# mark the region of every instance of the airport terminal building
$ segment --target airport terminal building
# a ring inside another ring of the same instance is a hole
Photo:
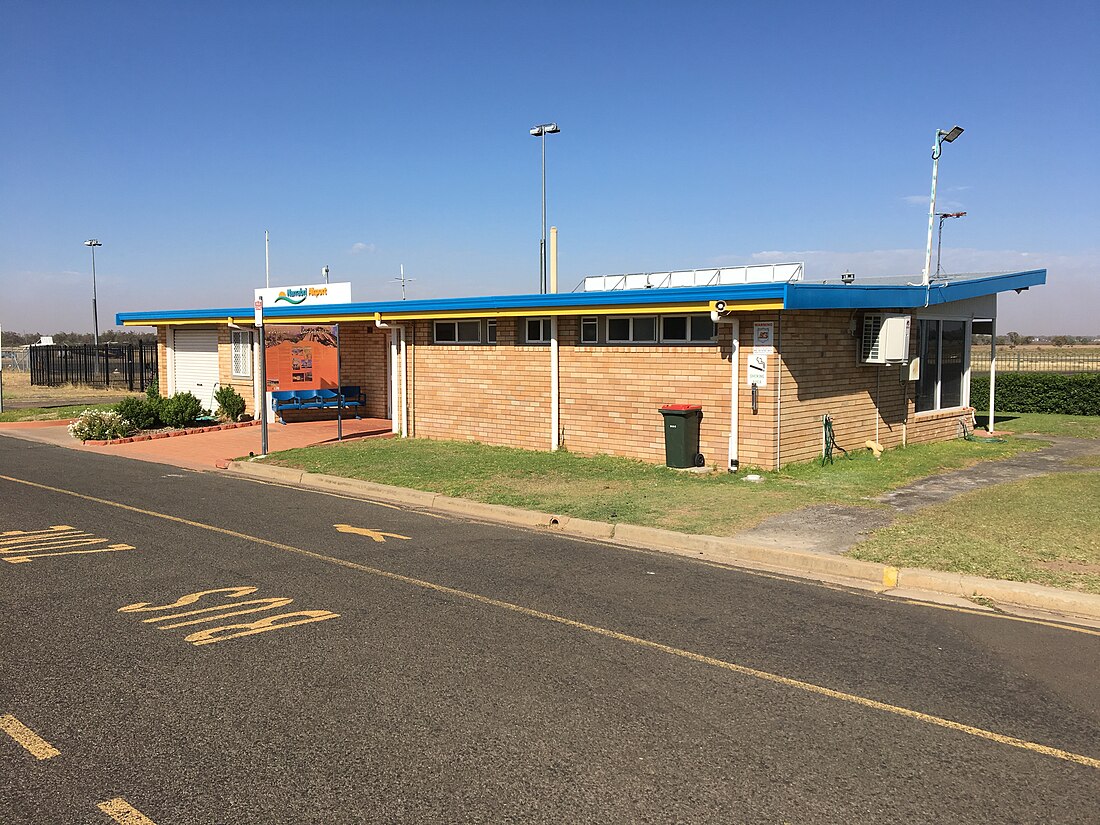
[[[217,385],[236,386],[253,414],[264,404],[273,419],[271,393],[354,386],[362,392],[361,415],[391,420],[393,432],[405,437],[468,440],[540,450],[565,449],[584,454],[606,453],[658,463],[665,460],[661,407],[672,403],[702,406],[699,450],[706,464],[732,470],[747,467],[773,468],[818,457],[823,451],[823,415],[831,416],[838,444],[857,448],[872,439],[887,447],[956,438],[970,418],[970,350],[974,333],[996,334],[997,293],[1045,284],[1046,270],[955,276],[921,285],[919,277],[806,280],[800,263],[587,278],[575,292],[360,303],[324,296],[264,303],[264,346],[260,343],[253,306],[118,313],[118,325],[157,327],[161,392],[191,391],[209,408]],[[336,415],[328,408],[280,411],[285,422]],[[261,356],[268,382],[261,387]]]

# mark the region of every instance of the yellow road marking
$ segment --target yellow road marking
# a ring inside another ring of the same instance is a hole
[[[3,561],[14,564],[29,562],[37,558],[83,554],[100,553],[130,550],[136,549],[134,546],[123,544],[115,544],[104,548],[85,550],[75,550],[60,552],[39,553],[14,557],[10,556],[3,556]]]
[[[22,723],[14,716],[10,714],[0,715],[0,729],[28,751],[39,760],[44,760],[59,755],[60,751],[51,745]]]
[[[157,825],[154,822],[131,805],[124,798],[118,797],[98,804],[99,809],[121,825]]]
[[[0,474],[0,479],[208,531],[259,544],[456,598],[502,609],[532,618],[567,627],[731,672],[866,708],[877,710],[1008,746],[1100,770],[1100,759],[1013,737],[918,711],[745,666],[657,642],[548,613],[490,597],[376,568],[236,531],[89,495]]]
[[[411,537],[398,534],[371,530],[366,528],[355,527],[347,524],[333,524],[334,528],[343,533],[355,534],[365,536],[370,538],[377,543],[385,543],[386,537],[407,540]]]
[[[1014,615],[988,609],[969,608],[926,601],[882,595],[881,591],[873,592],[833,583],[802,578],[794,574],[774,573],[737,564],[696,558],[696,563],[724,570],[735,570],[740,573],[773,580],[788,582],[852,594],[857,593],[866,598],[962,613],[988,619],[1000,619],[1043,626],[1067,631],[1100,636],[1100,630],[1061,622]],[[461,521],[461,516],[433,513],[425,510],[400,507],[372,500],[322,490],[310,489],[312,493],[410,512],[440,520]],[[614,544],[614,539],[603,540],[564,532],[563,537],[569,540],[599,545]],[[301,487],[275,481],[255,479],[241,476],[242,480],[267,486],[275,486],[294,491],[302,491]],[[657,551],[626,545],[614,545],[619,549],[627,552],[653,554]],[[888,570],[884,574],[884,589],[894,589],[886,585]]]

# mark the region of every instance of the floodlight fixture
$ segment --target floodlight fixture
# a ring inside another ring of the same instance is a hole
[[[560,129],[555,122],[538,124],[530,129],[531,136],[541,138],[542,162],[542,234],[540,244],[540,292],[545,294],[547,281],[546,244],[546,148],[545,139],[546,135],[559,133]]]
[[[937,129],[934,140],[932,152],[933,166],[930,206],[928,222],[925,264],[922,277],[922,285],[930,285],[931,273],[931,262],[933,233],[936,215],[935,209],[938,172],[938,163],[940,156],[943,142],[951,143],[959,137],[965,130],[956,124],[949,130]]]
[[[96,290],[95,255],[95,248],[103,246],[98,239],[88,239],[83,244],[91,249],[92,261],[93,294],[92,299],[94,344],[97,348],[99,341],[98,332],[98,320]]]

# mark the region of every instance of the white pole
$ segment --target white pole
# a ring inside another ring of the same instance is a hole
[[[941,150],[941,130],[937,130],[933,147],[933,168],[927,238],[925,263],[923,271],[922,285],[930,285],[930,273],[933,229],[935,218],[935,210],[938,172],[938,161]]]
[[[265,273],[266,271],[265,286],[270,289],[270,266],[269,243],[269,232],[265,229],[265,264],[266,266]]]
[[[401,418],[397,410],[398,400],[400,396],[400,384],[401,380],[400,361],[399,331],[396,327],[390,329],[390,373],[388,407],[387,411],[391,421],[391,431],[395,434],[401,434]]]
[[[405,438],[409,437],[408,418],[408,372],[406,332],[405,327],[401,326],[400,331],[401,402],[401,437]]]
[[[739,465],[738,447],[739,381],[739,319],[734,319],[731,323],[732,338],[731,355],[731,398],[730,431],[728,451],[728,472],[737,472]]]
[[[989,399],[989,416],[987,424],[987,431],[991,436],[995,429],[995,392],[996,370],[996,316],[991,321],[991,349],[990,372]]]
[[[0,413],[3,413],[3,361],[2,338],[2,325],[0,325]]]
[[[551,451],[558,451],[560,444],[559,434],[560,428],[560,412],[559,408],[560,400],[559,352],[558,329],[558,316],[551,316],[550,364],[551,376],[551,417],[550,421],[551,427]]]

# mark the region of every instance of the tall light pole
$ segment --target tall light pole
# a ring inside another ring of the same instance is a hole
[[[936,213],[939,220],[937,247],[937,257],[936,276],[939,276],[941,269],[940,263],[942,250],[942,230],[945,219],[951,219],[965,216],[967,213],[963,211],[952,213]]]
[[[947,131],[937,130],[932,151],[933,167],[930,210],[929,214],[925,264],[923,272],[922,284],[927,286],[930,282],[930,277],[932,241],[935,218],[935,209],[938,169],[938,162],[941,152],[943,142],[951,143],[963,133],[964,129],[956,125]]]
[[[91,248],[92,258],[93,292],[92,301],[94,332],[94,344],[98,348],[98,320],[96,296],[95,252],[95,248],[102,246],[100,241],[96,239],[90,239],[84,242],[84,245]]]
[[[546,159],[545,138],[547,134],[553,134],[561,132],[556,123],[544,123],[530,129],[530,135],[541,138],[542,146],[542,233],[540,245],[540,292],[545,294],[547,269],[546,256]]]

